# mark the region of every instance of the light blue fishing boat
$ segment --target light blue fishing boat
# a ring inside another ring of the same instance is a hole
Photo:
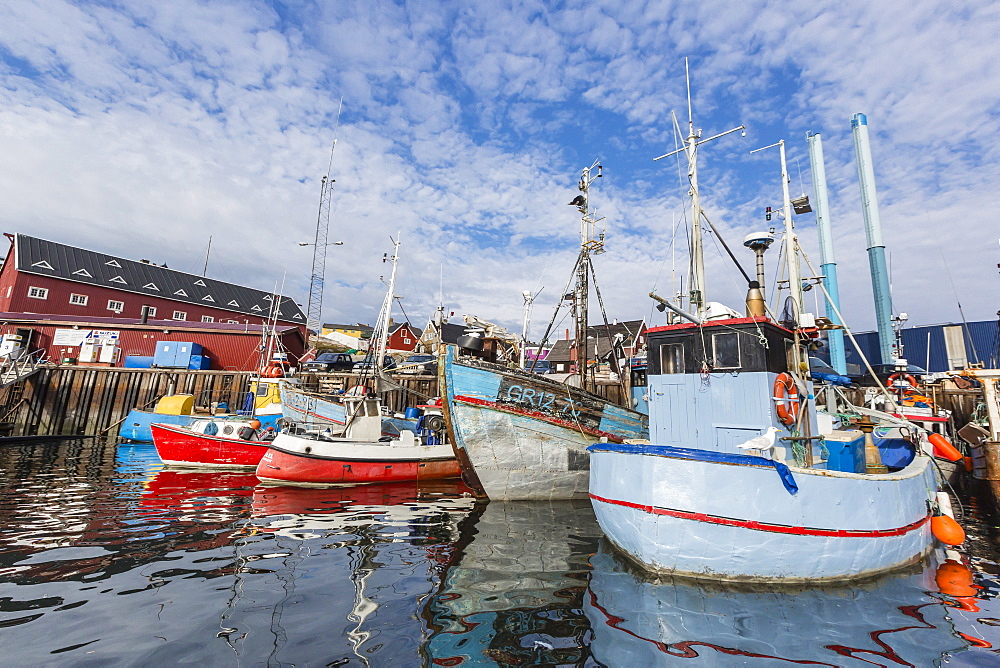
[[[784,196],[785,253],[789,290],[781,326],[767,318],[759,283],[748,278],[747,318],[706,299],[696,161],[698,145],[729,133],[703,139],[692,123],[683,149],[688,156],[692,204],[692,264],[690,313],[675,304],[651,295],[686,322],[648,329],[648,384],[650,435],[648,443],[591,445],[590,495],[600,527],[615,546],[645,570],[723,580],[793,581],[842,580],[884,572],[922,559],[936,544],[931,525],[947,524],[947,495],[939,502],[939,485],[932,458],[914,438],[911,459],[900,469],[891,469],[882,462],[870,432],[820,430],[807,361],[808,346],[818,335],[812,316],[802,313],[802,280],[798,266],[798,245],[793,226],[783,142],[779,142]],[[934,530],[953,543],[956,536]]]

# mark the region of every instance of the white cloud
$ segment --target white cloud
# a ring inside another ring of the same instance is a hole
[[[748,268],[753,257],[739,245],[744,234],[763,225],[762,209],[781,198],[776,155],[747,156],[748,149],[786,138],[794,191],[800,170],[809,189],[805,131],[823,133],[845,313],[861,329],[874,322],[849,119],[858,110],[869,115],[883,224],[893,265],[895,302],[916,324],[956,318],[954,293],[941,273],[943,252],[968,318],[990,319],[996,309],[997,165],[998,86],[989,69],[998,58],[996,3],[784,3],[591,2],[553,9],[541,2],[509,7],[442,3],[287,5],[278,13],[261,4],[182,2],[124,6],[22,1],[0,7],[0,51],[0,190],[2,227],[131,257],[159,255],[173,267],[200,271],[208,235],[214,236],[210,273],[264,289],[283,279],[304,304],[312,256],[296,243],[313,238],[321,177],[336,133],[331,237],[347,242],[330,250],[325,320],[372,320],[384,289],[377,279],[390,234],[403,230],[407,314],[422,321],[436,306],[442,263],[448,304],[519,329],[522,290],[533,288],[544,272],[546,291],[535,305],[534,323],[562,288],[578,245],[578,214],[568,205],[581,168],[602,157],[607,177],[595,186],[593,201],[607,218],[608,252],[596,262],[610,317],[625,319],[653,314],[647,291],[669,291],[671,223],[685,197],[674,165],[650,160],[673,147],[670,109],[687,123],[683,57],[691,55],[694,111],[707,136],[747,122],[749,138],[728,137],[703,148],[701,177],[707,210]],[[743,296],[738,276],[710,242],[707,251],[714,296],[733,304]],[[818,266],[814,228],[806,218],[798,222],[803,245]],[[676,270],[688,274],[682,252]],[[335,130],[341,96],[345,110]]]

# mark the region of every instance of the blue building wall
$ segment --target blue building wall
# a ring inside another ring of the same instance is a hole
[[[940,324],[902,329],[903,354],[909,363],[922,367],[931,372],[941,372],[949,370],[943,328],[951,326],[961,326],[963,330],[967,358],[970,363],[982,362],[987,368],[1000,368],[1000,335],[997,321],[979,321],[968,323],[967,327],[960,323]],[[861,332],[853,335],[870,364],[891,363],[891,360],[881,360],[878,332]],[[848,338],[845,342],[847,363],[863,365],[855,347]],[[820,356],[827,360],[827,353],[825,349]]]

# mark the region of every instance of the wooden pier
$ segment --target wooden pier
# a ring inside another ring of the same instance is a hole
[[[58,435],[117,436],[119,424],[133,408],[152,410],[163,395],[181,393],[195,396],[195,411],[208,414],[216,403],[224,402],[233,410],[241,408],[248,395],[250,383],[255,374],[241,371],[203,371],[168,369],[139,369],[107,368],[64,365],[42,367],[29,377],[0,389],[0,426],[5,436]],[[406,407],[427,403],[429,398],[437,396],[437,378],[429,375],[401,374],[393,378],[404,389],[386,393],[386,405],[393,411],[404,412]],[[358,374],[308,373],[298,376],[307,389],[335,394],[358,383]]]

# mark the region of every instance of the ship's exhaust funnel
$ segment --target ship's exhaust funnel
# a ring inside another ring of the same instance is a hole
[[[766,315],[766,310],[765,301],[758,281],[750,281],[748,292],[746,299],[746,313],[747,317],[762,317]]]
[[[840,307],[837,267],[834,255],[832,231],[828,203],[827,185],[821,137],[819,133],[808,134],[807,140],[809,151],[815,202],[816,224],[819,237],[822,280],[826,293],[826,317],[837,325],[844,325],[839,315]],[[841,375],[847,375],[845,344],[843,330],[834,329],[827,332],[831,366]]]
[[[882,363],[892,363],[895,356],[895,339],[892,327],[892,306],[884,244],[882,238],[878,204],[868,130],[867,118],[863,113],[853,115],[851,122],[856,152],[856,158],[860,184],[869,258]]]

